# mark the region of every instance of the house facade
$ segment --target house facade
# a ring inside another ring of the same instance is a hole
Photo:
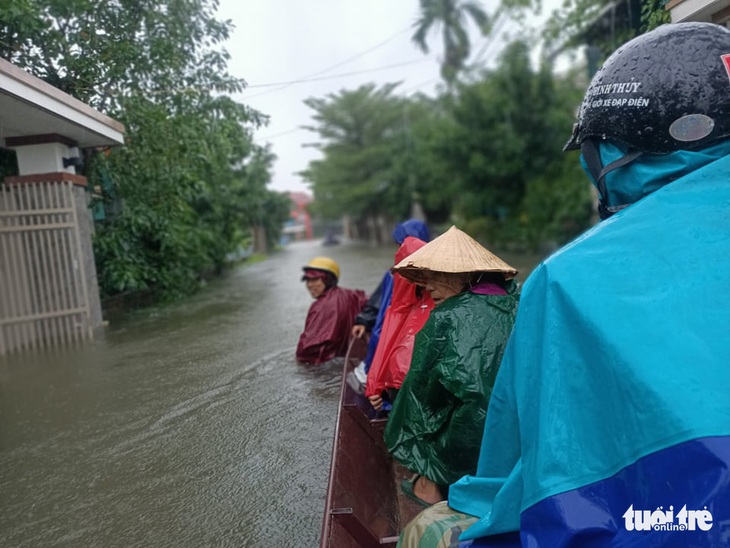
[[[671,19],[673,23],[689,21],[709,22],[727,26],[730,21],[730,0],[671,0],[666,4],[666,9],[670,11]]]
[[[102,323],[101,310],[92,245],[93,222],[88,205],[87,179],[76,171],[82,164],[82,149],[123,145],[125,129],[121,124],[6,61],[0,58],[0,147],[15,151],[19,175],[5,178],[0,184],[0,354],[90,339]]]

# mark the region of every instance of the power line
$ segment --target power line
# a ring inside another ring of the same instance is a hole
[[[289,86],[295,84],[306,83],[334,79],[375,72],[383,70],[416,64],[425,62],[429,59],[427,58],[420,59],[387,65],[379,67],[346,73],[341,73],[334,75],[312,78],[305,78],[284,82],[257,84],[250,85],[245,89],[282,86]]]
[[[307,75],[302,78],[303,81],[313,77],[321,75],[360,58],[369,53],[376,50],[390,42],[410,29],[412,27],[408,26],[395,33],[388,38],[369,48],[368,49],[327,68]],[[249,97],[247,98],[249,99],[276,92],[288,88],[294,83],[298,83],[296,80],[295,82],[282,84],[278,89],[266,91]]]
[[[429,79],[416,85],[408,87],[407,89],[401,90],[403,94],[407,96],[420,89],[436,81],[440,80],[440,77],[437,76]],[[271,135],[259,137],[264,141],[277,138],[283,136],[296,132],[301,131],[307,129],[301,126],[279,132]]]
[[[268,136],[264,136],[260,137],[260,139],[265,141],[296,132],[305,129],[302,127],[296,127],[291,129],[287,130],[274,134]]]
[[[402,91],[405,95],[409,95],[418,90],[436,81],[440,80],[440,76],[437,76],[416,85],[403,90]]]
[[[282,86],[287,87],[294,84],[305,83],[335,79],[364,74],[421,63],[430,59],[423,58],[415,60],[392,64],[364,70],[338,74],[324,77],[312,78],[307,78],[285,82],[257,84],[247,86],[239,93],[245,93],[246,89]],[[176,93],[193,93],[207,90],[210,88],[193,86],[187,87],[171,89],[146,90],[142,93],[149,95],[155,94]],[[121,92],[113,90],[107,90],[107,94],[112,95],[121,95]],[[248,100],[270,92],[263,93],[245,97]],[[246,81],[238,79],[234,81],[243,83]]]
[[[390,37],[366,50],[328,68],[303,77],[306,78],[319,75],[349,63],[383,46],[410,29],[410,26],[399,31]]]
[[[475,57],[473,64],[477,64],[481,62],[483,57],[491,47],[495,45],[495,41],[499,37],[499,33],[502,32],[504,26],[510,21],[509,16],[506,15],[505,12],[501,12],[498,16],[493,28],[482,47]],[[491,52],[487,57],[486,61],[490,61],[495,52]]]
[[[425,58],[406,62],[363,70],[317,78],[319,76],[362,57],[387,44],[408,30],[410,26],[404,28],[377,44],[355,55],[324,69],[317,71],[299,79],[291,81],[248,85],[244,78],[235,78],[230,81],[244,85],[243,94],[249,89],[256,88],[277,87],[279,88],[248,96],[245,99],[250,99],[278,91],[296,84],[327,80],[390,69],[423,62]],[[144,94],[163,94],[172,92],[185,93],[193,93],[210,88],[190,86],[181,88],[152,90],[146,90]],[[120,91],[107,89],[107,93],[111,95],[121,95]]]
[[[298,80],[286,82],[251,85],[246,89],[263,87],[282,86],[280,89],[296,84],[344,77],[418,63],[427,60],[427,58],[367,70],[328,76],[323,78],[312,78],[308,77],[325,73],[362,56],[387,43],[410,28],[409,27],[400,31],[386,40],[367,50],[333,66]],[[491,32],[475,57],[475,63],[479,63],[494,45],[503,27],[511,21],[504,13],[500,13]],[[402,90],[403,94],[407,96],[428,85],[441,79],[437,77],[433,77],[421,83]],[[260,138],[264,140],[270,140],[296,132],[304,130],[302,126]],[[279,90],[272,90],[245,98],[249,99]],[[486,57],[487,62],[492,56],[494,52],[490,52]]]

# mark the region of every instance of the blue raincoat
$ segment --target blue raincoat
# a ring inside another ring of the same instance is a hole
[[[607,185],[617,203],[626,203],[627,197],[642,199],[598,225],[542,263],[525,282],[515,327],[507,348],[490,401],[476,475],[464,477],[450,488],[449,507],[480,519],[461,535],[462,546],[730,546],[730,229],[730,142],[699,152],[685,151],[651,159],[653,166],[638,162],[610,174]],[[603,147],[604,164],[617,152]]]

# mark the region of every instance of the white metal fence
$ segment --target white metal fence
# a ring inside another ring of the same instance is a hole
[[[71,182],[67,181],[16,184],[0,184],[0,354],[27,349],[34,349],[53,344],[66,344],[92,337],[87,283],[84,268],[79,229],[77,204]]]

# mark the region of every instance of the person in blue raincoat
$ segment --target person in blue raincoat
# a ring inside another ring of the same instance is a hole
[[[452,485],[448,501],[422,513],[404,530],[400,547],[435,546],[424,533],[452,540],[462,529],[459,546],[603,547],[608,546],[727,547],[730,518],[730,335],[730,30],[707,22],[666,25],[633,39],[610,56],[589,87],[566,150],[581,149],[581,161],[599,192],[602,222],[544,261],[525,282],[516,323],[492,394],[476,472]]]

